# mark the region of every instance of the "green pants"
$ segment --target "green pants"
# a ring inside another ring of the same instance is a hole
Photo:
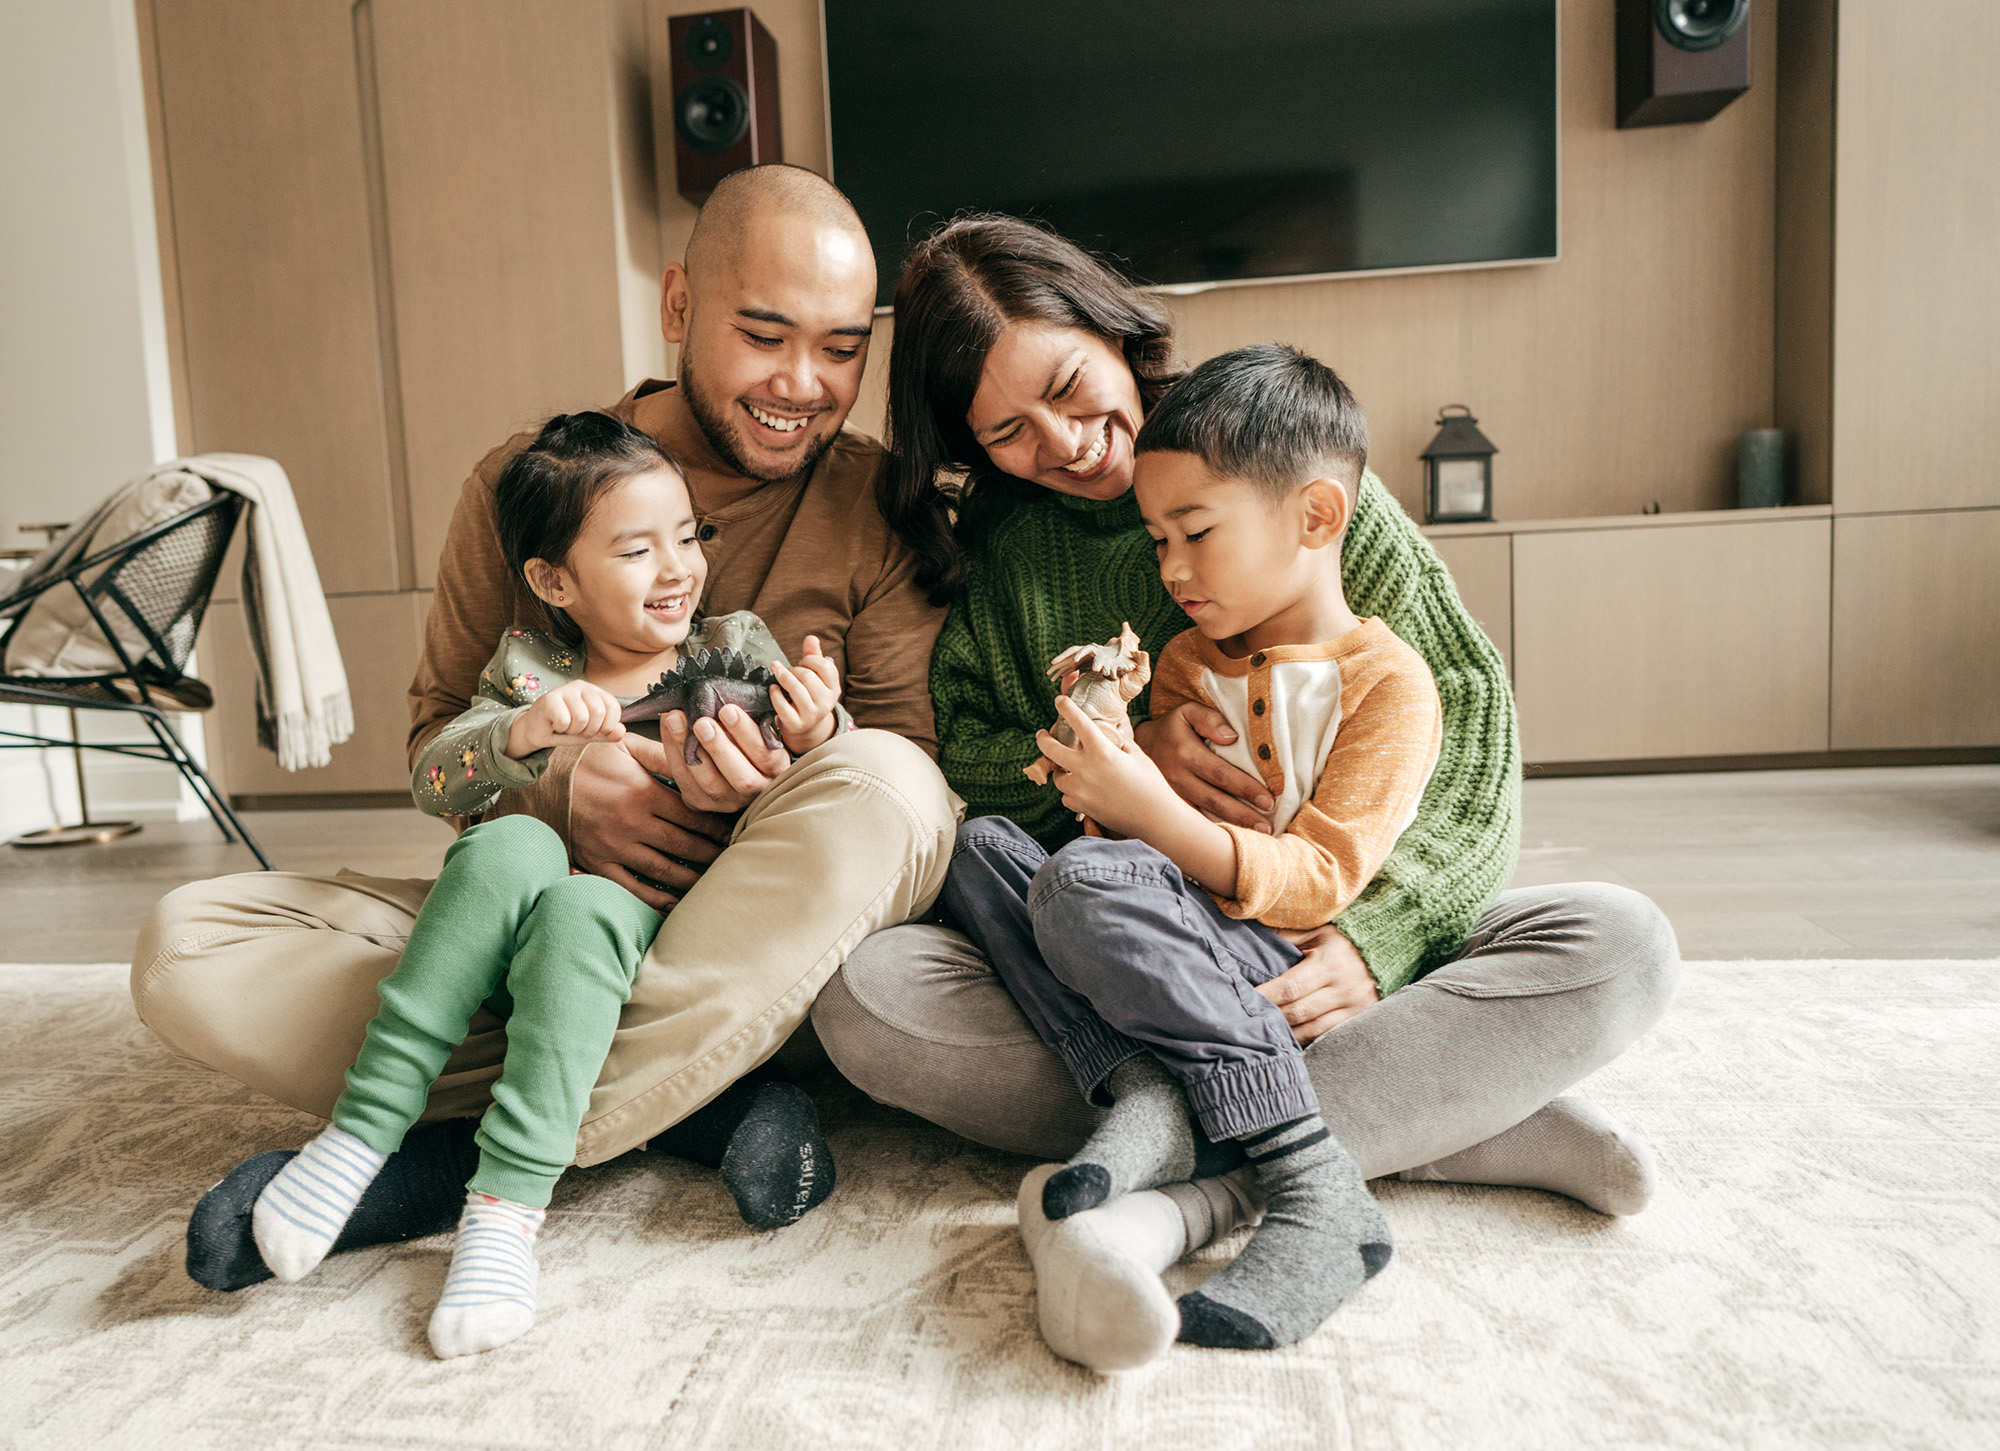
[[[397,967],[379,986],[380,1006],[334,1108],[333,1122],[381,1153],[393,1153],[422,1112],[432,1084],[483,1004],[507,1021],[504,1065],[476,1135],[481,1160],[469,1188],[533,1207],[546,1207],[559,1174],[572,1162],[580,1124],[641,960],[661,925],[662,916],[605,878],[573,874],[556,832],[531,816],[510,816],[469,828],[449,849],[442,872],[417,915]]]

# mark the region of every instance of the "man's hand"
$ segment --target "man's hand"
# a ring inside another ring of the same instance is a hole
[[[789,765],[791,758],[784,748],[765,746],[759,725],[737,705],[726,705],[714,719],[698,719],[691,728],[698,747],[696,762],[687,764],[684,751],[690,728],[683,712],[674,711],[661,718],[662,737],[668,744],[668,771],[679,785],[681,796],[690,804],[714,813],[737,813],[772,784]]]
[[[1280,930],[1280,934],[1306,954],[1301,961],[1275,978],[1255,988],[1281,1009],[1300,1044],[1307,1044],[1341,1022],[1380,1001],[1377,987],[1357,947],[1333,925],[1305,930]]]
[[[1223,760],[1208,743],[1233,744],[1237,735],[1219,711],[1187,701],[1163,716],[1156,717],[1135,728],[1136,744],[1151,758],[1174,791],[1197,810],[1226,823],[1269,833],[1270,822],[1263,814],[1275,804],[1262,782]]]
[[[670,774],[667,754],[658,742],[630,733],[620,744],[586,746],[577,762],[571,781],[569,825],[573,860],[587,871],[613,881],[658,911],[668,911],[727,843],[731,822],[696,808],[653,777]],[[639,881],[641,877],[665,886],[664,892]]]
[[[538,697],[528,708],[515,717],[509,731],[506,754],[517,761],[554,745],[585,745],[597,742],[617,742],[627,733],[620,719],[622,707],[617,697],[601,687],[582,680],[573,680]]]

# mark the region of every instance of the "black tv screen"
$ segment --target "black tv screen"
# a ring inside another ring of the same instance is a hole
[[[1152,285],[1183,286],[1364,271],[1553,259],[1557,250],[1557,0],[872,0],[823,0],[833,178],[854,201],[875,243],[885,304],[911,241],[962,210],[991,210],[1038,217]]]

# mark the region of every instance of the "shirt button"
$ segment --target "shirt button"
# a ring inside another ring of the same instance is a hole
[[[1266,710],[1266,702],[1260,698],[1254,702],[1252,708],[1255,715],[1261,716],[1265,714]]]
[[[1258,755],[1261,760],[1268,761],[1271,757],[1271,747],[1267,744],[1260,744],[1258,748]]]
[[[1253,668],[1262,668],[1266,662],[1266,655],[1261,652],[1252,655],[1249,662]]]
[[[719,530],[711,524],[701,526],[698,536],[701,541],[706,542],[711,541],[718,535]]]

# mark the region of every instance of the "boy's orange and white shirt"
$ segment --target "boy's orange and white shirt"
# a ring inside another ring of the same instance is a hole
[[[1263,782],[1275,802],[1269,816],[1272,835],[1223,823],[1237,846],[1237,895],[1219,902],[1227,914],[1281,928],[1314,928],[1332,921],[1361,893],[1413,819],[1441,748],[1441,708],[1427,662],[1376,617],[1330,643],[1272,648],[1235,660],[1195,629],[1184,631],[1161,651],[1152,683],[1151,712],[1158,717],[1189,701],[1215,708],[1227,719],[1238,739],[1217,753]]]

